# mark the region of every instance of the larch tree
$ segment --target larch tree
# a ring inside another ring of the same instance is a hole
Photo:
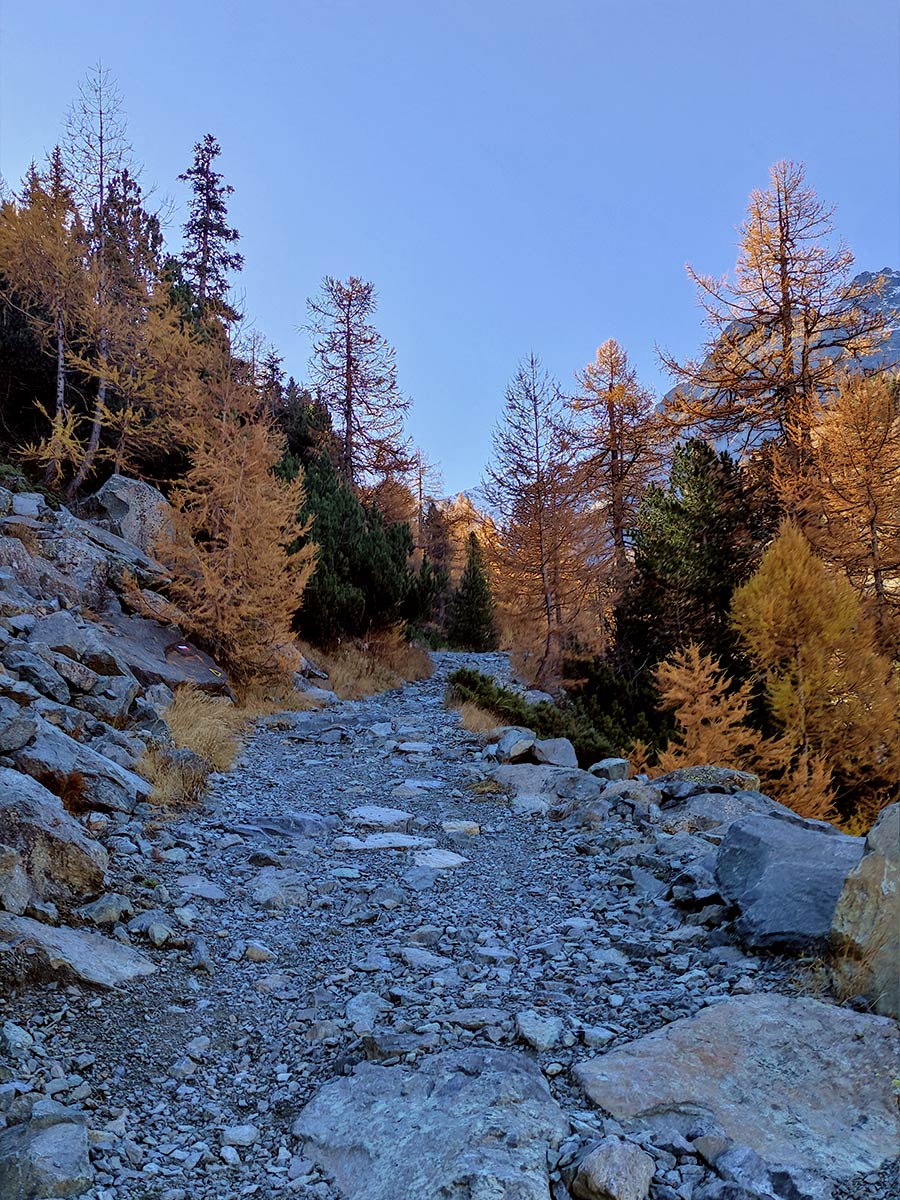
[[[564,432],[564,401],[558,384],[551,379],[534,353],[521,362],[508,388],[502,417],[493,434],[493,458],[485,473],[483,491],[495,514],[496,534],[488,546],[507,619],[518,628],[513,635],[528,657],[535,656],[535,679],[547,681],[556,673],[564,641],[585,632],[584,621],[595,586],[587,567],[583,513],[579,510],[570,437]]]
[[[322,401],[328,406],[341,444],[341,473],[346,481],[357,488],[372,483],[386,475],[403,473],[408,464],[407,448],[403,439],[403,421],[410,404],[398,387],[394,349],[370,321],[378,304],[373,284],[352,275],[346,282],[326,275],[319,294],[307,301],[309,319],[306,327],[313,339],[313,352],[310,365],[312,377]]]
[[[608,555],[615,575],[622,581],[628,570],[628,542],[641,496],[659,472],[662,446],[662,427],[655,411],[653,395],[641,386],[624,350],[616,340],[610,339],[598,348],[594,360],[576,376],[580,391],[572,400],[579,460],[578,481],[599,507],[609,544]]]
[[[822,404],[814,430],[813,461],[805,505],[810,517],[804,530],[823,555],[842,568],[859,594],[872,599],[882,641],[897,635],[894,620],[900,601],[900,389],[896,381],[885,375],[865,377],[844,377],[832,403]]]
[[[66,386],[74,332],[83,326],[90,302],[87,269],[87,235],[73,198],[59,146],[52,151],[44,173],[31,166],[17,199],[0,208],[0,259],[3,265],[2,285],[5,301],[24,311],[43,344],[55,358],[55,401],[50,433],[42,445],[46,484],[59,482],[65,459],[75,453],[75,429],[68,410]]]
[[[221,146],[214,136],[208,133],[195,146],[192,166],[178,177],[179,181],[189,184],[192,193],[187,221],[183,227],[184,245],[182,261],[186,278],[191,286],[200,319],[212,315],[229,322],[237,319],[238,314],[229,301],[229,275],[242,270],[243,256],[234,248],[239,239],[239,232],[228,223],[228,197],[233,194],[233,187],[225,183],[223,175],[213,167],[221,152]]]
[[[780,782],[780,794],[797,793],[793,808],[806,802],[806,815],[818,815],[830,798],[830,780],[834,779],[837,796],[852,804],[862,793],[895,784],[900,763],[900,695],[891,660],[878,651],[874,625],[863,610],[860,599],[846,578],[815,555],[798,526],[787,519],[754,575],[736,591],[732,604],[732,617],[745,652],[764,683],[768,714],[779,736],[770,745],[763,771]]]
[[[687,269],[696,286],[709,334],[701,357],[683,363],[663,354],[663,361],[678,383],[668,413],[680,425],[694,426],[715,437],[741,438],[747,446],[772,437],[781,443],[788,472],[803,475],[810,458],[812,420],[819,397],[834,392],[838,368],[874,351],[884,338],[884,317],[869,303],[877,294],[878,284],[852,282],[853,253],[833,237],[832,209],[823,205],[806,182],[804,165],[782,160],[771,168],[769,188],[752,192],[748,212],[741,228],[738,259],[733,276],[716,279]]]

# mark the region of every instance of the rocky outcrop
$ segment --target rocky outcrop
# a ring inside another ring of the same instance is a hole
[[[858,864],[863,852],[863,839],[846,836],[824,822],[805,821],[791,813],[788,819],[779,814],[755,814],[730,823],[716,857],[715,877],[722,896],[739,910],[734,929],[747,946],[792,951],[826,948],[835,908],[849,872]]]
[[[154,972],[156,968],[145,955],[113,939],[64,927],[54,927],[26,917],[0,912],[0,939],[10,943],[14,950],[31,951],[44,969],[51,973],[59,973],[99,987],[113,988]]]
[[[900,804],[895,803],[885,809],[866,838],[863,856],[847,877],[835,909],[831,930],[833,969],[836,985],[843,994],[863,996],[876,1012],[900,1018]]]
[[[733,998],[575,1067],[575,1076],[590,1100],[622,1123],[665,1127],[681,1136],[717,1125],[728,1140],[748,1147],[769,1163],[810,1170],[828,1181],[875,1169],[898,1153],[900,1121],[892,1082],[900,1070],[900,1035],[895,1022],[885,1018],[860,1014],[810,999],[768,994]]]
[[[88,1132],[84,1115],[51,1100],[45,1100],[36,1104],[31,1120],[0,1131],[0,1195],[6,1200],[32,1200],[36,1197],[67,1197],[78,1196],[91,1186],[94,1175],[88,1156]]]
[[[395,1200],[399,1197],[415,1197],[419,1200],[469,1200],[476,1196],[529,1200],[547,1200],[549,1188],[547,1154],[568,1134],[568,1123],[539,1070],[530,1059],[510,1051],[476,1049],[430,1055],[416,1071],[362,1064],[351,1077],[327,1083],[304,1108],[293,1127],[293,1134],[303,1140],[306,1154],[329,1171],[343,1194],[356,1200]]]
[[[79,505],[78,515],[104,527],[148,555],[155,553],[157,539],[164,530],[171,527],[171,507],[157,489],[142,481],[114,474],[102,486],[97,492]]]
[[[102,889],[108,864],[108,854],[100,844],[86,834],[82,825],[65,811],[59,799],[29,777],[11,769],[0,767],[0,842],[15,850],[28,884],[28,900],[33,896],[54,901],[71,901],[78,897],[95,894]],[[25,904],[3,904],[11,911],[22,914],[27,906],[27,899]]]

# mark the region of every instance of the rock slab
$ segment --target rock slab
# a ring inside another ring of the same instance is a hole
[[[574,1068],[576,1077],[590,1099],[619,1121],[674,1126],[706,1117],[719,1124],[730,1138],[753,1149],[766,1161],[804,1168],[831,1180],[878,1169],[900,1147],[900,1118],[891,1082],[900,1071],[900,1030],[890,1018],[861,1014],[817,1001],[772,993],[732,998]]]
[[[483,1197],[499,1200],[547,1200],[549,1192],[547,1152],[568,1134],[568,1123],[537,1067],[523,1055],[507,1051],[474,1049],[431,1054],[418,1071],[362,1064],[352,1077],[337,1079],[323,1086],[298,1116],[292,1131],[305,1142],[305,1153],[331,1175],[346,1200],[395,1200],[399,1197],[414,1197],[418,1200],[472,1200]]]
[[[89,933],[62,927],[52,927],[26,917],[0,912],[0,939],[21,948],[31,948],[37,951],[50,969],[71,973],[84,982],[110,988],[119,986],[141,976],[152,974],[156,968],[145,955],[118,942],[95,933]]]
[[[836,907],[831,932],[832,945],[835,953],[835,982],[842,992],[864,995],[876,1012],[900,1019],[900,804],[895,803],[886,808],[866,838],[864,853],[859,863],[848,875]]]

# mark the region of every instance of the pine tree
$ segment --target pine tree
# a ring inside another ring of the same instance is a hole
[[[403,472],[408,465],[407,448],[403,440],[403,420],[410,402],[401,395],[396,377],[395,352],[370,321],[378,303],[373,284],[353,276],[346,283],[326,275],[319,295],[306,301],[310,318],[306,328],[314,338],[311,372],[321,400],[328,408],[341,441],[340,469],[344,479],[353,486],[372,485],[387,474]]]
[[[477,652],[495,650],[498,644],[498,635],[494,612],[494,605],[483,552],[476,536],[473,532],[468,539],[467,561],[460,584],[452,598],[447,633],[448,640],[451,646]]]
[[[814,555],[805,537],[794,523],[786,520],[753,577],[735,593],[732,604],[733,620],[744,649],[764,682],[768,715],[779,737],[769,750],[769,773],[782,778],[782,789],[821,794],[832,771],[839,801],[850,804],[881,786],[894,785],[900,765],[900,727],[898,715],[898,687],[891,661],[878,651],[873,623],[866,617],[858,597],[847,580]]]
[[[186,277],[192,288],[201,320],[209,315],[227,322],[236,320],[239,315],[229,302],[229,274],[242,270],[243,256],[233,248],[239,239],[239,232],[228,223],[227,201],[234,189],[223,181],[223,175],[214,169],[214,163],[221,153],[221,146],[212,134],[207,134],[194,147],[193,165],[178,177],[179,181],[189,183],[192,193],[188,219],[183,228],[184,246],[182,257]]]
[[[633,533],[635,563],[633,573],[616,608],[616,654],[620,668],[631,676],[695,642],[731,666],[734,656],[734,637],[728,612],[734,588],[748,577],[759,558],[771,517],[764,495],[746,485],[743,472],[729,455],[717,452],[705,442],[696,439],[675,448],[667,489],[652,484],[641,500]]]
[[[852,252],[833,240],[832,210],[823,205],[806,183],[804,165],[781,161],[771,168],[769,189],[751,193],[748,215],[742,226],[739,255],[733,279],[700,276],[689,267],[711,333],[700,359],[680,363],[666,355],[663,360],[679,384],[669,412],[679,424],[697,425],[713,436],[741,437],[753,445],[762,437],[778,439],[784,450],[787,470],[803,475],[810,456],[812,420],[819,396],[835,390],[838,366],[871,353],[884,337],[884,317],[868,303],[878,291],[877,284],[851,282]]]

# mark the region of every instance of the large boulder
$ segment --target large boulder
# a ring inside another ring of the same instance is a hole
[[[831,1180],[875,1170],[897,1154],[900,1143],[900,1118],[892,1083],[900,1071],[900,1032],[894,1021],[803,998],[760,994],[733,998],[575,1067],[575,1077],[593,1102],[629,1128],[649,1127],[686,1133],[706,1123],[720,1126],[728,1137],[751,1148],[767,1162],[803,1168]]]
[[[32,950],[45,970],[101,987],[114,988],[154,972],[156,968],[144,954],[110,938],[65,927],[53,927],[23,916],[0,912],[0,941],[10,944],[1,950]]]
[[[320,1089],[297,1118],[292,1131],[305,1142],[305,1153],[334,1178],[341,1194],[351,1200],[396,1200],[401,1196],[421,1200],[471,1200],[475,1196],[511,1200],[549,1200],[547,1152],[568,1134],[569,1125],[537,1066],[523,1055],[508,1051],[471,1049],[430,1055],[418,1070],[361,1064],[352,1077],[333,1080]]]
[[[28,641],[46,645],[51,650],[81,663],[102,676],[125,674],[126,669],[104,639],[105,630],[102,625],[78,618],[68,610],[60,610],[38,618],[29,636]]]
[[[25,746],[36,733],[37,725],[34,716],[14,701],[0,694],[0,754],[9,754]]]
[[[171,507],[163,495],[155,488],[139,480],[114,473],[99,490],[79,504],[79,515],[101,523],[112,533],[117,535],[146,554],[153,554],[156,541],[161,532],[171,525]]]
[[[709,793],[701,792],[690,796],[676,804],[667,806],[662,822],[662,828],[667,832],[705,832],[716,831],[722,834],[737,820],[755,813],[778,814],[788,818],[792,816],[792,811],[756,790],[738,790],[728,793]]]
[[[739,910],[734,929],[745,946],[791,952],[825,948],[828,940],[835,908],[849,872],[858,864],[863,852],[863,839],[845,835],[823,822],[805,821],[793,815],[790,820],[776,814],[753,814],[731,823],[721,843],[716,857],[715,876],[722,897]]]
[[[41,694],[61,704],[67,704],[70,699],[69,687],[63,678],[45,658],[33,649],[13,643],[0,655],[3,665],[36,688]]]
[[[47,720],[39,717],[37,732],[33,741],[14,755],[15,766],[76,806],[105,810],[131,812],[139,801],[148,800],[151,788],[144,779],[118,765],[89,747],[78,742]]]
[[[0,842],[16,850],[34,895],[45,899],[65,901],[101,891],[109,859],[105,849],[86,834],[82,826],[66,812],[60,800],[29,776],[0,766]]]
[[[229,694],[227,675],[212,659],[170,627],[139,615],[111,614],[104,615],[103,640],[122,665],[145,687],[162,683],[173,689],[185,684],[192,684],[212,694]]]
[[[70,1197],[82,1195],[93,1183],[93,1171],[89,1159],[87,1126],[82,1114],[51,1101],[39,1101],[35,1108],[38,1112],[30,1121],[0,1131],[0,1195],[5,1200],[31,1200],[35,1197]]]
[[[863,995],[869,1000],[876,1012],[900,1018],[900,804],[894,803],[885,809],[866,838],[863,856],[847,877],[835,910],[831,931],[835,984],[844,992]]]

